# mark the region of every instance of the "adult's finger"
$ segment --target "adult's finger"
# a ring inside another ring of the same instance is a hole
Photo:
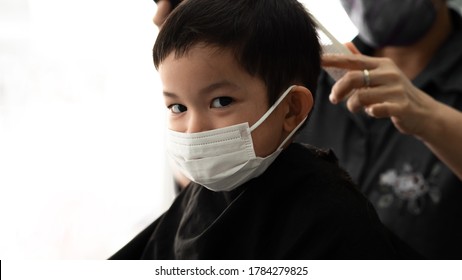
[[[363,82],[361,82],[362,72],[360,71],[349,71],[340,79],[335,83],[331,90],[329,98],[332,103],[335,104],[348,98],[352,95],[355,89],[363,86]]]
[[[394,116],[395,114],[399,109],[399,105],[391,102],[384,102],[382,103],[376,104],[366,107],[365,110],[368,115],[372,117],[379,118],[386,118]]]
[[[326,54],[322,56],[322,67],[333,67],[352,70],[362,70],[366,69],[370,70],[378,67],[382,59],[367,56],[354,54],[350,55],[330,54]]]
[[[372,78],[372,70],[367,72],[368,78],[364,70],[358,71],[360,70],[353,70],[347,72],[344,76],[335,83],[333,87],[329,98],[330,98],[331,102],[335,104],[350,97],[353,91],[360,88],[366,87],[373,86],[371,76]]]
[[[153,18],[153,22],[160,28],[172,10],[172,6],[169,0],[159,0],[157,3],[157,9],[156,13]]]
[[[384,90],[389,90],[393,89],[392,93],[400,94],[402,95],[405,91],[405,84],[401,83],[404,81],[402,72],[397,68],[390,64],[384,64],[372,70],[349,70],[342,78],[338,80],[332,88],[330,99],[334,104],[349,97],[350,92],[357,89],[366,88],[370,88],[382,86],[386,86]]]
[[[361,53],[356,47],[353,43],[354,42],[346,42],[344,45],[354,54],[361,54]]]
[[[356,89],[353,95],[348,99],[347,104],[348,109],[352,112],[357,112],[364,108],[372,106],[376,104],[382,104],[390,102],[396,104],[400,102],[399,98],[396,94],[394,87],[380,86],[380,87],[362,88]]]

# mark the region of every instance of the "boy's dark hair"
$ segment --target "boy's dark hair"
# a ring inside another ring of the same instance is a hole
[[[320,72],[320,47],[314,23],[303,5],[296,0],[188,0],[183,2],[170,14],[159,33],[153,49],[154,63],[157,69],[164,59],[174,50],[176,57],[184,56],[191,48],[199,43],[230,50],[234,53],[236,60],[250,75],[261,78],[267,87],[270,106],[292,84],[302,85],[310,89],[313,94],[316,90],[318,76]]]

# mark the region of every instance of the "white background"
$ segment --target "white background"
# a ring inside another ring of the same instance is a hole
[[[108,257],[167,208],[173,195],[169,177],[166,173],[163,145],[164,109],[157,75],[152,63],[151,50],[158,30],[151,20],[157,6],[150,0],[87,0],[71,1],[49,0],[0,0],[0,259],[99,259]]]

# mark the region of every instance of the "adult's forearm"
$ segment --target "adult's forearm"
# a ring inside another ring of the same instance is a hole
[[[425,131],[419,136],[424,143],[429,147],[438,158],[442,161],[462,180],[462,112],[459,111],[442,103],[437,102],[432,116],[427,122]]]

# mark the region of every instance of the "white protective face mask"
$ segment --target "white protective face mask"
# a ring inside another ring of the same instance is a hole
[[[287,89],[267,112],[250,128],[248,123],[244,123],[198,133],[184,133],[168,130],[167,137],[167,148],[168,154],[176,168],[183,174],[191,180],[213,191],[230,191],[253,178],[259,176],[267,169],[280,153],[284,145],[300,127],[306,118],[295,128],[273,153],[264,158],[257,157],[254,150],[251,133],[254,130],[268,117],[295,86],[292,86]]]

